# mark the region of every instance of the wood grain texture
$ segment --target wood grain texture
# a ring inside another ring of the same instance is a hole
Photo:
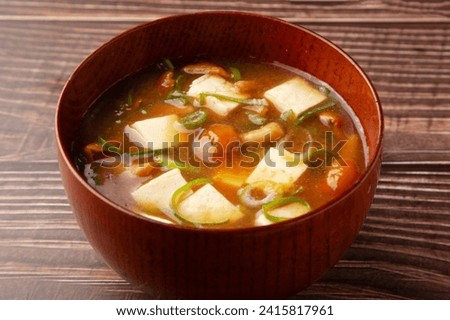
[[[224,0],[219,1],[205,0],[186,0],[182,1],[168,0],[109,1],[95,0],[87,0],[75,1],[71,0],[59,1],[55,0],[51,1],[30,0],[22,1],[4,1],[0,6],[0,12],[4,19],[19,19],[88,20],[110,20],[114,21],[152,19],[168,15],[208,10],[240,10],[276,16],[294,22],[334,23],[349,22],[367,23],[376,21],[384,23],[401,22],[431,22],[436,23],[450,21],[450,1],[446,1],[372,0],[323,1],[305,0],[301,1],[279,0],[265,0],[261,1],[255,0],[240,1]]]
[[[142,299],[148,297],[131,286],[111,270],[92,249],[79,229],[68,205],[57,169],[53,125],[55,106],[64,83],[77,64],[94,49],[118,33],[140,23],[170,14],[213,9],[235,9],[269,14],[302,24],[327,37],[347,51],[367,72],[378,90],[386,115],[386,135],[383,168],[373,206],[356,241],[340,262],[318,282],[294,298],[419,299],[450,299],[450,19],[450,1],[346,1],[329,3],[310,1],[91,1],[1,1],[0,5],[0,221],[0,299]]]

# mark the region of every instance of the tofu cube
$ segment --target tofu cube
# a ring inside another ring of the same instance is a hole
[[[173,218],[174,211],[171,207],[171,201],[173,193],[178,189],[187,183],[179,169],[172,169],[142,185],[131,194],[138,206],[145,210],[159,209],[162,212]]]
[[[200,93],[207,93],[218,94],[229,97],[243,99],[247,98],[247,96],[239,93],[232,83],[217,75],[211,74],[206,74],[192,81],[189,89],[186,94],[199,100]],[[225,116],[240,104],[236,102],[222,100],[212,96],[206,96],[206,104],[205,106],[221,116]]]
[[[274,148],[270,148],[263,158],[256,167],[247,179],[246,183],[253,183],[259,181],[270,181],[278,183],[284,186],[286,189],[292,186],[295,182],[303,173],[308,168],[301,158],[290,152],[283,149]]]
[[[295,77],[277,86],[270,89],[264,93],[264,97],[271,102],[278,110],[281,113],[292,110],[296,117],[308,109],[317,105],[326,100],[328,97],[313,86],[306,80],[299,77]]]
[[[184,219],[195,224],[218,224],[227,222],[234,216],[238,216],[240,213],[239,209],[235,206],[210,184],[206,184],[191,195],[181,202],[178,206],[178,214]]]
[[[154,150],[166,149],[179,143],[181,139],[181,135],[174,125],[178,119],[177,115],[169,115],[166,116],[142,120],[126,126],[124,132],[132,143],[138,144],[143,147]]]

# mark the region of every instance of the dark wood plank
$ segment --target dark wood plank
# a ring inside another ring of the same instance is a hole
[[[227,7],[271,14],[297,21],[305,21],[310,28],[329,38],[350,53],[366,70],[378,89],[386,116],[386,136],[383,168],[374,203],[361,232],[353,245],[340,262],[315,284],[296,298],[377,298],[450,299],[450,151],[450,46],[449,1],[345,1],[325,4],[312,1],[300,4],[289,1],[248,1],[244,2],[206,1],[153,1],[151,6],[141,1],[125,2],[81,1],[0,1],[0,179],[0,299],[136,299],[149,298],[112,272],[92,249],[77,226],[66,199],[57,170],[53,126],[53,117],[58,96],[69,74],[83,58],[102,43],[123,30],[155,17],[174,13]],[[379,23],[383,17],[390,20],[389,24]],[[368,11],[369,19],[363,19]]]
[[[178,1],[172,0],[160,0],[116,1],[86,0],[78,1],[72,0],[60,1],[54,0],[50,1],[32,0],[25,1],[4,1],[0,6],[1,18],[14,19],[42,19],[67,20],[71,19],[80,20],[131,20],[152,19],[168,15],[208,10],[240,10],[277,16],[295,22],[321,23],[326,22],[332,23],[353,22],[365,23],[370,22],[408,22],[413,23],[422,22],[448,22],[450,17],[450,8],[448,0],[438,1],[416,1],[400,0],[372,1],[362,0],[332,1],[328,0],[322,1],[298,1],[282,0],[278,1],[268,0],[227,1],[195,0]]]

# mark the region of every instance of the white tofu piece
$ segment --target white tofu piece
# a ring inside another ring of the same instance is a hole
[[[241,99],[247,98],[247,96],[239,93],[232,83],[217,75],[211,74],[206,74],[192,81],[189,89],[186,94],[197,99],[201,93],[208,93],[219,94],[230,97]],[[239,103],[230,101],[226,101],[210,96],[206,96],[206,102],[205,106],[222,116],[225,116],[239,105]]]
[[[307,166],[299,156],[284,149],[270,148],[269,150],[250,175],[246,180],[247,183],[253,183],[259,181],[270,181],[278,183],[285,186],[285,188],[289,188],[303,173],[307,168]]]
[[[178,143],[180,139],[180,134],[175,125],[178,119],[178,115],[170,115],[166,116],[142,120],[126,126],[123,133],[127,134],[131,142],[138,144],[145,148],[156,150],[164,149],[172,146]]]
[[[147,210],[157,209],[171,217],[173,217],[174,212],[171,206],[171,201],[173,193],[178,189],[187,183],[179,169],[173,169],[157,177],[142,185],[131,194],[136,202],[142,209]]]
[[[239,209],[235,206],[210,184],[206,184],[191,195],[181,202],[178,206],[178,212],[179,216],[188,221],[195,224],[217,224],[226,222],[234,216],[239,214]]]
[[[272,102],[277,109],[281,113],[291,110],[294,112],[295,116],[297,116],[308,109],[317,105],[326,100],[327,96],[314,87],[306,80],[299,77],[295,77],[277,86],[270,89],[264,93],[264,97],[268,100]]]

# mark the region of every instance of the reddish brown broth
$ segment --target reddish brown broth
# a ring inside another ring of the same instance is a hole
[[[123,138],[124,127],[137,121],[172,114],[182,116],[197,110],[196,106],[175,107],[165,102],[168,92],[162,83],[163,68],[155,66],[118,82],[97,100],[85,115],[79,138],[76,144],[75,160],[80,170],[94,188],[117,203],[131,210],[169,222],[175,221],[157,210],[147,210],[136,205],[130,193],[142,184],[166,172],[165,168],[153,168],[150,173],[141,177],[127,178],[121,174],[126,169],[122,164],[112,168],[97,167],[88,174],[84,169],[91,162],[93,166],[99,158],[120,153],[136,151],[132,143]],[[365,155],[363,141],[358,125],[359,121],[332,88],[328,87],[330,91],[328,100],[333,100],[337,103],[330,109],[315,114],[297,125],[293,124],[294,118],[286,121],[280,119],[280,112],[269,102],[265,115],[266,123],[275,122],[282,126],[286,134],[282,139],[293,141],[293,146],[285,149],[292,152],[302,152],[304,144],[311,140],[326,146],[326,132],[331,132],[333,141],[331,149],[343,140],[343,147],[338,149],[338,155],[345,161],[337,188],[333,190],[327,183],[327,175],[331,169],[325,165],[316,167],[310,166],[293,185],[290,192],[307,201],[313,210],[322,206],[350,188],[358,179],[365,168]],[[170,151],[179,154],[182,160],[189,159],[200,165],[192,170],[182,170],[183,176],[188,182],[201,177],[212,178],[212,185],[234,205],[239,205],[238,187],[224,183],[216,177],[231,174],[249,175],[258,163],[253,158],[237,152],[233,153],[232,168],[223,165],[213,168],[199,161],[191,151],[175,147]],[[246,91],[252,98],[262,98],[265,91],[300,74],[277,64],[259,63],[244,61],[220,61],[215,63],[227,70],[231,67],[236,68],[240,71],[241,79],[253,84]],[[208,109],[208,117],[202,128],[217,124],[233,127],[237,135],[262,127],[249,120],[249,110],[240,105],[225,117],[219,115]],[[260,209],[253,209],[240,205],[243,217],[237,221],[208,227],[247,227],[255,225],[255,216]],[[199,78],[200,74],[187,74],[176,67],[174,75],[182,75],[177,84],[179,90],[185,92],[194,79]],[[86,152],[86,146],[91,144],[95,150],[98,144],[99,137],[113,146],[113,152]],[[263,155],[267,149],[261,148],[250,155]],[[324,160],[325,153],[319,153],[314,157]],[[180,61],[174,63],[178,68],[187,64]],[[312,78],[308,78],[316,86],[323,85]],[[242,160],[246,163],[253,162],[251,167],[243,167]]]

